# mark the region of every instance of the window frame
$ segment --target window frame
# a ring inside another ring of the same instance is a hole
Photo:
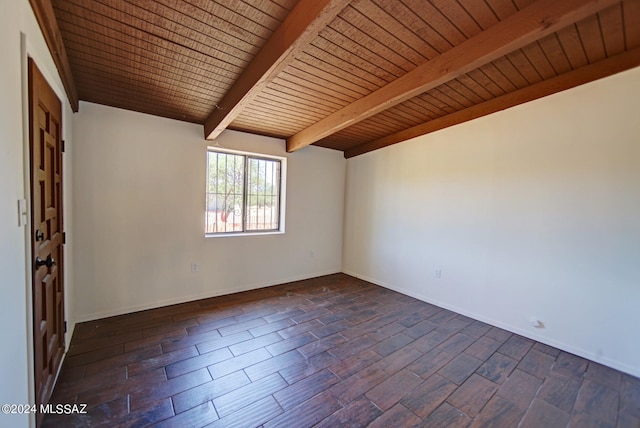
[[[287,157],[245,151],[230,149],[214,146],[208,146],[206,150],[205,165],[205,219],[204,223],[205,233],[205,237],[255,236],[260,235],[276,235],[285,233],[286,182],[287,176]],[[208,157],[210,152],[239,156],[243,156],[243,182],[242,205],[242,231],[207,232],[208,200],[209,164]],[[249,159],[259,160],[278,161],[280,165],[280,171],[278,195],[278,229],[247,229],[248,177]]]

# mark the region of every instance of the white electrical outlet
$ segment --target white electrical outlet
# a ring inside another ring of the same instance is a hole
[[[191,272],[197,272],[199,271],[199,267],[197,263],[191,263]]]
[[[544,322],[535,318],[531,318],[530,321],[531,326],[538,329],[542,329],[545,328]]]
[[[435,269],[434,274],[434,278],[439,279],[442,277],[442,270],[440,269]]]

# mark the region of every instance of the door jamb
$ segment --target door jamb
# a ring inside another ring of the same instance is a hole
[[[32,224],[31,211],[30,171],[31,171],[29,132],[29,102],[28,87],[29,83],[28,72],[28,60],[31,50],[25,33],[20,32],[21,64],[21,73],[23,150],[23,198],[26,202],[27,210],[27,218],[23,225],[25,245],[25,259],[26,299],[25,303],[27,316],[25,334],[27,338],[27,370],[29,403],[35,403],[34,345],[33,340],[33,306],[32,283],[33,277],[31,268],[32,264],[31,224]],[[29,414],[29,427],[35,427],[36,423],[35,414]]]

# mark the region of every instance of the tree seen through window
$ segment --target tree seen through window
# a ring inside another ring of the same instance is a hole
[[[209,150],[207,154],[207,188],[206,211],[206,234],[226,233],[276,231],[280,230],[280,197],[281,175],[281,160],[248,155]]]

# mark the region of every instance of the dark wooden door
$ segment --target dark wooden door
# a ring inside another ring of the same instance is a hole
[[[32,264],[33,329],[36,405],[47,403],[51,395],[55,378],[65,350],[64,327],[63,252],[62,174],[62,126],[61,103],[36,66],[33,60],[29,59],[29,72],[30,144]]]

